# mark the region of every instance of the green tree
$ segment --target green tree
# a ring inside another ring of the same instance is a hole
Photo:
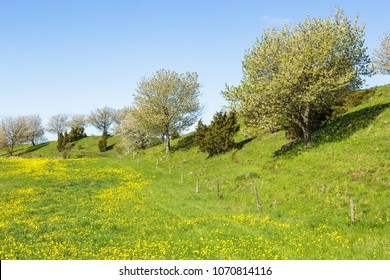
[[[172,133],[176,132],[180,133],[195,123],[201,112],[202,108],[199,102],[200,91],[199,90],[201,86],[198,82],[198,75],[194,73],[179,74],[175,72],[162,69],[158,71],[150,78],[143,78],[139,84],[134,97],[135,105],[137,109],[142,111],[142,115],[140,119],[145,129],[152,135],[162,135],[166,142],[166,153],[170,151],[170,144]]]
[[[85,131],[85,128],[87,121],[85,116],[81,114],[78,115],[73,115],[69,121],[68,120],[68,124],[71,129],[70,128],[69,138],[69,142],[72,142],[77,141],[88,136],[86,135]]]
[[[102,137],[99,141],[98,143],[99,151],[101,152],[105,152],[107,149],[107,145],[108,133],[105,131],[103,131]]]
[[[199,121],[194,138],[194,140],[200,151],[206,152],[211,156],[218,154],[223,153],[233,148],[235,143],[234,141],[234,137],[239,130],[240,126],[237,122],[236,112],[225,113],[227,112],[217,112],[214,116],[212,121],[209,126],[204,125],[201,120]]]
[[[57,135],[57,149],[59,152],[63,151],[64,136],[62,132],[59,132]]]
[[[71,127],[71,129],[69,135],[69,142],[72,142],[77,141],[88,136],[87,135],[85,132],[85,128],[83,127]]]
[[[358,26],[358,17],[352,22],[342,10],[337,9],[333,15],[326,19],[318,19],[309,17],[294,26],[286,25],[282,30],[271,29],[263,33],[260,40],[257,40],[253,48],[246,53],[243,63],[243,78],[239,87],[227,87],[223,94],[228,101],[240,111],[248,125],[259,126],[272,130],[282,129],[299,130],[304,138],[305,147],[311,147],[312,131],[331,108],[343,93],[360,87],[363,82],[362,76],[372,74],[371,64],[364,45],[364,26]]]

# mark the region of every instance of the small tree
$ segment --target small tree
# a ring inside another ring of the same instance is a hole
[[[85,128],[87,121],[85,116],[81,114],[80,115],[76,115],[72,116],[70,120],[68,122],[69,127],[71,128],[70,132],[68,136],[69,140],[69,142],[72,142],[77,141],[88,136],[86,135],[85,131]]]
[[[68,121],[68,115],[64,114],[56,114],[51,117],[46,127],[46,131],[50,133],[57,134],[57,150],[60,152],[64,150],[66,143],[65,139],[64,134],[67,130],[68,126],[67,119]]]
[[[99,141],[98,143],[99,151],[101,152],[105,152],[107,149],[107,142],[108,136],[107,132],[103,131],[102,137]]]
[[[58,133],[57,138],[57,150],[60,152],[64,150],[65,144],[64,146],[64,141],[65,137],[64,137],[63,133]],[[65,143],[66,145],[66,142]]]
[[[198,75],[194,73],[179,74],[175,72],[162,69],[158,71],[150,78],[144,78],[139,84],[134,99],[136,108],[142,110],[142,115],[140,121],[145,128],[152,134],[157,135],[161,135],[166,142],[166,152],[170,152],[172,134],[175,132],[180,133],[195,123],[199,116],[202,108],[199,102],[200,91],[199,90],[201,86],[198,82]]]
[[[217,112],[214,116],[212,121],[209,126],[204,125],[201,120],[199,121],[195,135],[195,139],[194,140],[198,147],[201,152],[207,152],[211,156],[218,154],[223,153],[233,148],[235,143],[234,141],[234,137],[239,130],[239,126],[235,112],[225,113],[227,112]]]
[[[27,141],[32,142],[30,143],[34,146],[41,141],[42,141],[44,134],[44,129],[42,125],[42,120],[40,116],[38,115],[31,115],[26,117],[27,121],[28,132],[27,135]]]
[[[27,118],[24,116],[19,116],[17,117],[8,117],[4,118],[0,121],[1,141],[3,146],[7,147],[8,156],[12,156],[14,149],[15,145],[26,142],[27,141],[28,129]]]
[[[142,111],[138,109],[132,108],[127,108],[121,112],[119,119],[119,124],[117,128],[117,133],[121,138],[122,144],[128,153],[134,150],[143,149],[147,148],[152,142],[152,140],[155,136],[150,134],[148,130],[143,126],[144,124],[140,120],[142,117]]]
[[[374,50],[374,54],[373,59],[374,66],[377,72],[384,74],[390,74],[390,33],[388,33],[384,35],[384,36],[381,40],[380,44],[378,48]]]
[[[6,138],[4,131],[0,129],[0,149],[6,148],[7,147],[7,143]]]
[[[107,150],[107,141],[109,133],[108,132],[110,128],[110,126],[114,123],[116,115],[116,111],[114,109],[107,107],[103,107],[91,112],[88,118],[89,123],[94,126],[94,127],[100,131],[102,131],[102,137],[98,144],[99,150],[99,151],[103,152]]]

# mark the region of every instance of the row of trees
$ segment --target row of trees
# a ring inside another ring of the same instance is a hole
[[[375,50],[372,64],[364,44],[364,25],[358,25],[358,17],[351,21],[342,10],[337,9],[333,15],[325,19],[309,17],[293,26],[287,24],[280,30],[272,29],[265,31],[252,48],[245,55],[243,63],[243,78],[239,86],[227,86],[223,94],[233,108],[243,119],[246,125],[271,131],[286,130],[290,136],[304,138],[305,147],[310,147],[312,142],[312,134],[331,113],[333,106],[341,100],[343,94],[359,88],[364,82],[363,77],[374,73],[374,68],[377,72],[390,74],[390,35],[385,35],[379,48]],[[166,152],[170,151],[170,139],[174,133],[179,133],[193,124],[200,114],[201,110],[198,99],[200,86],[195,73],[180,75],[174,72],[159,70],[150,78],[143,78],[136,91],[134,105],[124,110],[118,130],[128,150],[147,148],[158,137],[166,140]],[[210,125],[206,126],[200,120],[195,135],[195,142],[201,151],[214,155],[228,150],[234,146],[234,136],[239,128],[236,113],[220,113],[216,114]]]
[[[0,120],[0,148],[6,147],[9,155],[12,155],[15,145],[22,143],[30,142],[34,146],[44,140],[44,129],[42,125],[42,121],[39,115],[32,115],[28,116],[6,117]]]
[[[375,71],[390,75],[390,34],[385,35],[379,47],[375,50],[372,64],[364,44],[364,25],[358,25],[358,17],[353,21],[348,18],[343,11],[338,9],[333,15],[325,19],[309,17],[293,26],[287,24],[280,30],[272,29],[265,31],[252,48],[246,52],[243,62],[243,77],[239,86],[227,86],[223,94],[237,114],[242,117],[247,126],[273,131],[284,130],[293,135],[303,137],[306,148],[311,146],[312,133],[330,115],[332,108],[346,92],[358,89],[364,82],[363,76],[370,75]],[[77,140],[85,136],[84,128],[89,123],[102,132],[102,137],[98,144],[100,152],[107,149],[108,130],[113,123],[117,124],[116,133],[120,135],[128,152],[132,150],[145,148],[158,141],[166,141],[166,152],[170,151],[172,139],[197,122],[202,110],[199,100],[201,87],[196,73],[179,74],[175,72],[162,69],[156,72],[149,78],[143,78],[138,85],[132,105],[119,111],[106,107],[91,112],[88,116],[78,115],[71,118],[63,114],[52,116],[46,128],[47,132],[58,134],[58,151],[63,150],[68,142]],[[238,130],[235,112],[230,115],[217,113],[209,127],[199,121],[195,140],[201,151],[205,151],[212,155],[225,151],[233,146],[232,138]],[[39,116],[6,118],[1,121],[0,144],[7,146],[10,154],[17,143],[29,141],[34,145],[43,134],[43,130]]]
[[[109,107],[105,107],[94,110],[87,116],[81,114],[70,116],[66,114],[57,114],[52,116],[45,127],[43,127],[42,120],[39,115],[35,115],[11,117],[5,117],[0,120],[0,148],[6,147],[9,155],[13,154],[14,148],[17,144],[26,143],[30,143],[34,146],[45,141],[45,131],[57,135],[57,147],[58,151],[64,151],[68,143],[79,140],[87,136],[84,130],[88,124],[93,126],[102,132],[102,137],[98,144],[99,150],[103,152],[107,150],[107,139],[109,135],[109,130],[112,125],[117,119],[117,111]]]
[[[57,147],[58,151],[63,151],[66,147],[67,143],[79,140],[86,137],[85,128],[87,125],[91,125],[102,132],[102,137],[98,144],[99,149],[102,153],[107,150],[107,141],[109,134],[109,130],[111,126],[116,120],[116,110],[108,107],[103,107],[91,112],[88,116],[82,115],[75,115],[71,117],[65,114],[58,114],[51,117],[45,130],[50,133],[57,134]],[[69,128],[70,132],[68,133]]]

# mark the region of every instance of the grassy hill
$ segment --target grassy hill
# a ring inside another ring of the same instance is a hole
[[[115,147],[104,155],[97,152],[97,138],[87,138],[75,143],[70,158],[85,157],[79,160],[64,160],[44,164],[38,161],[37,166],[46,166],[40,178],[30,177],[35,173],[28,168],[29,162],[8,162],[0,159],[0,167],[5,175],[0,175],[3,208],[8,206],[9,212],[3,213],[11,222],[1,226],[13,239],[4,239],[1,258],[44,258],[163,259],[390,259],[390,84],[357,94],[364,103],[352,102],[340,110],[345,112],[328,121],[313,137],[313,148],[305,150],[299,141],[289,152],[277,153],[287,141],[283,132],[271,134],[266,133],[253,137],[241,133],[237,139],[237,147],[228,153],[209,158],[194,147],[191,134],[173,141],[172,152],[166,156],[164,145],[158,146],[120,158]],[[34,252],[37,236],[45,232],[41,225],[24,237],[19,234],[28,226],[16,221],[12,223],[24,198],[28,202],[24,207],[31,209],[25,218],[33,218],[49,227],[47,240],[42,241],[42,252],[51,247],[50,239],[65,247],[56,254]],[[62,156],[55,149],[55,143],[47,143],[36,148],[20,147],[15,154],[30,157]],[[139,174],[135,182],[144,182],[141,187],[124,189],[127,174]],[[4,253],[15,240],[28,246],[12,248],[23,252],[9,255]],[[40,200],[14,190],[24,190],[26,184],[32,194],[44,194]],[[354,199],[355,223],[350,222],[350,199]],[[53,184],[53,175],[58,170],[65,179]],[[57,218],[61,212],[61,223],[47,225],[44,221]],[[18,179],[12,171],[12,164],[21,166]],[[262,211],[258,210],[254,188],[258,191]],[[71,174],[87,174],[75,180]],[[117,143],[118,139],[112,136],[109,145]],[[82,246],[88,254],[78,250]],[[15,197],[19,204],[11,203]]]
[[[103,153],[99,152],[98,147],[98,143],[102,136],[90,136],[70,144],[69,145],[73,146],[66,158],[81,158],[88,157],[86,158],[107,157],[115,157],[119,155],[114,149],[115,145],[119,143],[119,137],[114,135],[109,137],[108,142],[108,151]],[[24,157],[46,157],[63,158],[65,153],[58,152],[57,147],[57,142],[55,141],[38,144],[39,145],[34,146],[27,144],[19,145],[14,149],[13,156]],[[4,150],[0,150],[0,157],[8,155],[6,149],[2,149]]]

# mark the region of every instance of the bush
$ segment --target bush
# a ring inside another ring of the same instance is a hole
[[[87,137],[86,132],[85,134],[85,129],[82,127],[74,127],[76,128],[71,128],[71,130],[69,134],[69,142],[74,142],[82,139],[83,138]]]
[[[99,150],[100,152],[104,152],[107,151],[107,144],[108,134],[105,132],[104,131],[102,137],[98,143]]]
[[[234,137],[239,130],[239,125],[237,122],[236,112],[230,112],[228,113],[224,112],[217,112],[214,116],[212,121],[209,126],[204,125],[201,120],[199,121],[194,138],[194,142],[198,147],[200,151],[206,152],[211,156],[218,154],[223,153],[229,150],[235,146]]]
[[[67,132],[65,130],[65,133],[58,133],[57,148],[57,149],[59,152],[63,152],[64,151],[66,146],[69,141],[69,136]]]
[[[176,130],[172,133],[171,138],[173,140],[179,138],[180,136],[179,132]]]

